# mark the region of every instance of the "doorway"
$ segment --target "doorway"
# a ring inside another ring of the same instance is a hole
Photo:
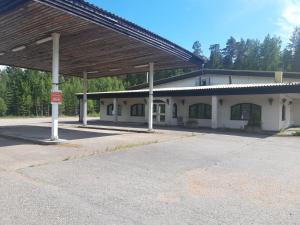
[[[165,103],[154,103],[153,106],[153,123],[160,124],[165,124],[166,120],[166,107]]]

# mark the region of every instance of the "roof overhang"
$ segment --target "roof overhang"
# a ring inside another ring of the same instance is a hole
[[[243,95],[266,94],[278,94],[295,93],[300,94],[300,82],[295,82],[293,83],[281,83],[259,84],[240,84],[207,86],[195,87],[171,88],[162,88],[154,89],[153,93],[154,97],[181,97],[204,96],[213,96],[236,95]],[[144,89],[142,90],[116,91],[117,92],[103,92],[87,93],[88,99],[92,99],[97,100],[105,98],[141,98],[149,96],[149,89]],[[81,93],[76,94],[78,98],[82,98],[83,94]]]
[[[169,41],[151,32],[121,18],[81,0],[0,0],[0,64],[41,70],[46,71],[51,71],[52,61],[52,41],[37,44],[38,41],[50,37],[52,33],[61,33],[60,46],[60,71],[62,74],[69,75],[81,76],[84,71],[90,72],[88,78],[94,78],[104,76],[121,75],[131,73],[138,73],[148,71],[147,64],[151,62],[155,62],[155,70],[161,70],[173,68],[196,67],[203,65],[204,59],[197,57],[188,51]]]

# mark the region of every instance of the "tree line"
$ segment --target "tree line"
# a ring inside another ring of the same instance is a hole
[[[228,38],[225,48],[221,48],[220,44],[214,44],[210,46],[210,56],[208,57],[208,61],[206,65],[207,68],[220,69],[252,70],[276,71],[280,70],[289,72],[294,71],[300,72],[300,27],[296,27],[291,37],[288,45],[282,50],[282,42],[280,38],[276,36],[267,35],[262,42],[256,39],[243,39],[238,40],[233,37]],[[201,45],[199,41],[196,41],[193,46],[194,54],[202,56]]]
[[[223,69],[256,70],[269,70],[274,71],[279,70],[300,72],[300,28],[295,28],[289,44],[282,50],[282,42],[279,37],[267,35],[262,42],[255,39],[241,39],[237,41],[233,36],[229,38],[224,49],[218,44],[210,45],[210,55],[205,66],[206,68]],[[11,67],[8,67],[4,70],[0,71],[0,116],[49,116],[51,112],[50,96],[52,83],[51,78],[51,74],[45,72]],[[108,77],[90,80],[88,83],[88,92],[94,92],[124,90],[131,86],[146,82],[146,75],[136,74],[128,74],[120,77]],[[83,88],[82,78],[61,76],[60,83],[60,88],[63,94],[63,102],[60,108],[60,113],[64,115],[78,115],[79,103],[75,93],[82,92]],[[189,69],[174,69],[176,70],[157,71],[155,74],[155,80],[169,77],[192,71]],[[88,101],[88,113],[99,113],[100,105],[99,101]],[[196,55],[203,56],[200,42],[196,41],[193,46],[194,54]]]

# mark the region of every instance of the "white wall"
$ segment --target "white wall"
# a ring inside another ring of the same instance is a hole
[[[218,127],[220,128],[243,129],[247,122],[245,121],[231,120],[231,106],[242,103],[251,103],[259,105],[262,107],[262,129],[269,131],[277,131],[283,128],[286,128],[293,125],[300,125],[300,100],[294,100],[287,95],[274,94],[272,95],[245,95],[223,96],[218,96]],[[177,97],[155,98],[153,100],[163,100],[166,104],[166,125],[178,125],[178,118],[172,118],[172,111],[173,103],[176,103],[178,108],[178,117],[182,119],[184,124],[191,124],[191,123],[200,127],[211,127],[211,119],[189,119],[189,106],[198,103],[203,103],[211,105],[212,101],[212,96],[200,96],[198,97]],[[145,101],[148,103],[148,98],[136,98],[134,99],[119,99],[118,102],[122,107],[122,115],[117,117],[119,122],[128,122],[147,123],[148,119],[148,107]],[[139,103],[145,104],[145,117],[130,117],[130,111],[131,105]],[[104,105],[101,104],[100,114],[101,112],[101,120],[108,121],[113,121],[113,116],[106,115],[107,105],[112,104],[114,99],[103,99]],[[283,103],[286,107],[286,120],[282,122],[282,107]],[[269,99],[274,99],[271,105]],[[222,99],[222,104],[220,103],[219,99]],[[289,103],[293,101],[293,105]],[[283,99],[285,99],[285,103],[284,103]]]
[[[281,94],[279,97],[279,106],[278,104],[279,110],[279,125],[280,129],[288,128],[288,127],[292,126],[294,122],[293,121],[293,116],[292,105],[289,103],[292,102],[292,99],[286,95]],[[283,104],[285,105],[286,109],[286,120],[282,121],[282,108]],[[283,100],[284,98],[285,102]]]
[[[147,111],[147,107],[145,107],[145,116],[143,117],[134,117],[130,116],[130,110],[132,105],[137,104],[145,104],[144,99],[145,98],[139,98],[125,99],[121,98],[123,99],[118,99],[118,105],[121,105],[122,109],[122,115],[120,116],[118,116],[118,121],[123,122],[129,122],[146,123],[147,121],[146,117]],[[101,120],[106,121],[114,121],[114,116],[111,116],[107,115],[107,106],[111,104],[113,104],[113,99],[101,99],[103,100],[99,100],[105,104],[103,106],[101,103],[100,110],[100,116]],[[126,104],[123,102],[126,101]]]
[[[298,100],[293,100],[292,109],[292,117],[293,125],[300,126],[300,99],[296,99]]]
[[[199,127],[211,127],[211,120],[209,119],[190,119],[189,116],[189,106],[198,103],[203,103],[211,105],[211,97],[209,96],[205,96],[203,97],[173,97],[175,103],[176,101],[178,108],[178,117],[182,117],[184,124],[186,124],[193,121],[197,122]],[[184,99],[184,103],[183,105],[183,101]]]
[[[171,82],[164,84],[159,85],[155,85],[155,88],[160,88],[177,87],[191,87],[196,86],[196,82],[197,78],[195,77],[191,78],[190,78],[178,81]]]
[[[241,96],[220,96],[219,98],[223,99],[223,105],[219,107],[219,127],[223,128],[242,129],[247,125],[247,121],[231,120],[231,107],[236,104],[245,103],[251,103],[259,105],[262,107],[262,129],[269,131],[276,131],[280,129],[279,120],[280,115],[279,112],[279,95],[245,95]],[[272,106],[269,102],[268,98],[273,98]]]
[[[274,77],[245,76],[231,76],[232,78],[232,84],[244,84],[263,83],[274,83]],[[200,78],[200,77],[192,77],[194,78],[190,78],[182,80],[171,82],[164,84],[154,86],[157,88],[180,87],[188,87],[199,86]],[[214,85],[229,84],[229,79],[230,75],[205,75],[201,76],[201,80],[205,79],[207,81],[207,85]],[[300,79],[283,78],[283,82],[300,82]]]
[[[247,121],[231,120],[231,107],[236,104],[243,103],[251,103],[259,105],[262,107],[262,130],[276,131],[282,128],[290,125],[290,120],[288,110],[289,107],[287,105],[287,117],[285,122],[281,122],[281,118],[280,95],[244,95],[242,96],[218,96],[219,101],[221,98],[223,101],[222,106],[219,102],[218,109],[218,127],[220,128],[243,129],[246,124],[247,126]],[[202,103],[211,104],[211,97],[209,96],[207,97],[184,97],[180,98],[178,97],[174,98],[174,102],[178,102],[178,116],[182,117],[185,124],[190,120],[194,120],[196,119],[189,119],[189,106],[196,103]],[[211,127],[211,120],[196,120],[198,123],[200,127]],[[273,102],[271,106],[270,104],[268,98],[273,98]],[[182,105],[182,100],[184,100],[186,104]]]

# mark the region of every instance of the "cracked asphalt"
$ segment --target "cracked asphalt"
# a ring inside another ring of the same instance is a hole
[[[44,165],[38,165],[6,171],[0,169],[0,224],[7,225],[39,225],[43,224],[90,225],[203,225],[280,225],[300,225],[300,138],[294,137],[283,137],[249,136],[233,134],[196,134],[192,136],[126,149],[116,152],[110,152],[62,161],[51,162]],[[38,148],[42,151],[50,147],[44,146],[27,145],[25,149]],[[60,151],[68,151],[67,147],[61,146]],[[2,149],[7,147],[0,147],[0,158]]]

